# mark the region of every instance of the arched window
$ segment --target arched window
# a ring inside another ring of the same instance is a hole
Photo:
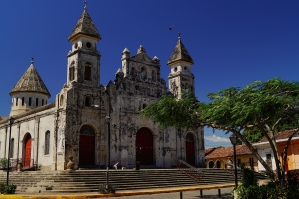
[[[44,155],[49,155],[50,145],[50,131],[48,131],[50,130],[46,131],[45,136],[45,144],[44,151]]]
[[[63,106],[64,102],[64,96],[62,94],[60,97],[60,106]]]
[[[152,74],[152,80],[155,81],[156,81],[156,73],[153,69]]]
[[[29,99],[29,106],[31,106],[32,100],[30,96]]]
[[[85,99],[85,106],[91,106],[92,104],[92,97],[91,96],[87,96]]]
[[[81,127],[80,131],[80,135],[95,135],[95,131],[94,130],[91,126],[87,125],[85,125]]]
[[[189,83],[187,82],[185,85],[185,89],[188,90],[190,87]]]
[[[189,71],[187,67],[185,65],[184,70],[186,72],[188,72]]]
[[[136,76],[137,72],[136,73],[136,69],[137,68],[133,67],[131,69],[131,74],[132,76]]]
[[[36,107],[38,107],[38,98],[36,98]]]
[[[87,80],[91,81],[91,70],[92,66],[90,62],[86,62],[85,66],[84,79]]]
[[[9,158],[13,158],[14,150],[14,138],[11,139],[10,147]]]
[[[75,69],[74,65],[75,63],[74,60],[71,64],[70,68],[69,69],[69,80],[72,81],[74,80],[74,75]]]
[[[18,98],[16,98],[16,106],[18,106]]]
[[[141,70],[140,76],[142,80],[146,80],[147,76],[147,72],[145,67],[142,67]]]
[[[42,99],[42,107],[44,104],[44,99]]]
[[[24,106],[25,100],[23,96],[22,99],[22,106]]]
[[[194,142],[194,138],[192,134],[190,133],[189,132],[186,136],[186,141],[190,141]]]

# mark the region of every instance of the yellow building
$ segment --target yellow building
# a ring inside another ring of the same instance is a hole
[[[205,150],[206,154],[206,167],[209,168],[231,168],[232,165],[234,165],[234,154],[233,147],[219,147],[217,148],[209,148]],[[248,148],[246,145],[237,145],[236,148],[236,155],[237,166],[245,165],[245,166],[253,168],[256,171],[258,171],[258,161],[257,159]]]

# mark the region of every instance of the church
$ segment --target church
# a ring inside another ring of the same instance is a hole
[[[35,67],[33,58],[29,67],[9,93],[12,99],[10,115],[5,117],[0,117],[0,158],[9,158],[11,162],[22,163],[24,168],[37,167],[41,170],[67,170],[67,163],[71,160],[74,164],[74,169],[87,168],[105,168],[108,161],[110,166],[116,163],[128,169],[135,168],[137,163],[146,168],[174,168],[178,159],[183,160],[196,167],[205,167],[204,140],[204,133],[203,128],[193,129],[179,129],[172,127],[165,129],[160,129],[158,124],[147,118],[141,118],[138,114],[140,110],[158,101],[161,96],[171,92],[175,98],[180,99],[182,89],[188,89],[194,91],[194,76],[191,71],[191,67],[194,63],[190,55],[179,37],[173,51],[169,53],[170,57],[167,64],[170,68],[167,88],[165,79],[160,77],[160,61],[156,56],[152,58],[148,56],[144,47],[140,46],[137,50],[137,54],[131,52],[126,47],[122,52],[121,57],[122,67],[116,71],[115,79],[104,86],[100,82],[100,71],[106,67],[101,65],[101,55],[97,48],[97,44],[102,39],[85,6],[83,12],[68,39],[71,45],[67,57],[67,77],[65,83],[55,98],[54,102],[47,102],[51,95]]]

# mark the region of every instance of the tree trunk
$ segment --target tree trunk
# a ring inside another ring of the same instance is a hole
[[[293,137],[298,131],[298,129],[294,129],[293,133],[291,135],[288,139],[283,152],[282,163],[282,179],[281,184],[284,185],[285,185],[285,168],[287,161],[286,162],[287,158],[287,154],[288,148],[292,138],[293,138]]]
[[[261,157],[256,151],[256,149],[254,149],[252,145],[247,141],[248,140],[244,138],[240,132],[234,131],[236,132],[232,132],[240,139],[241,139],[250,150],[253,154],[264,167],[270,176],[274,181],[275,177],[275,174],[272,169],[272,168],[269,167],[269,166]]]

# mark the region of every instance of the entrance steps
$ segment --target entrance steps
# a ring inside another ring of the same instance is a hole
[[[223,183],[234,183],[234,177],[233,172],[229,172],[228,170],[218,169],[208,169],[204,168],[200,170],[204,173],[203,177],[199,183],[183,173],[176,169],[149,169],[133,170],[129,169],[123,170],[109,170],[109,183],[117,186],[119,190],[140,189],[166,187],[192,186],[197,185],[203,185]],[[43,192],[47,191],[52,192],[89,192],[98,191],[99,185],[106,183],[106,170],[79,170],[75,171],[50,171],[46,172],[38,171],[14,172],[10,172],[9,182],[17,185],[17,191],[28,192]],[[6,182],[6,172],[0,172],[0,182]],[[260,179],[268,179],[264,176],[257,173],[257,177]]]

